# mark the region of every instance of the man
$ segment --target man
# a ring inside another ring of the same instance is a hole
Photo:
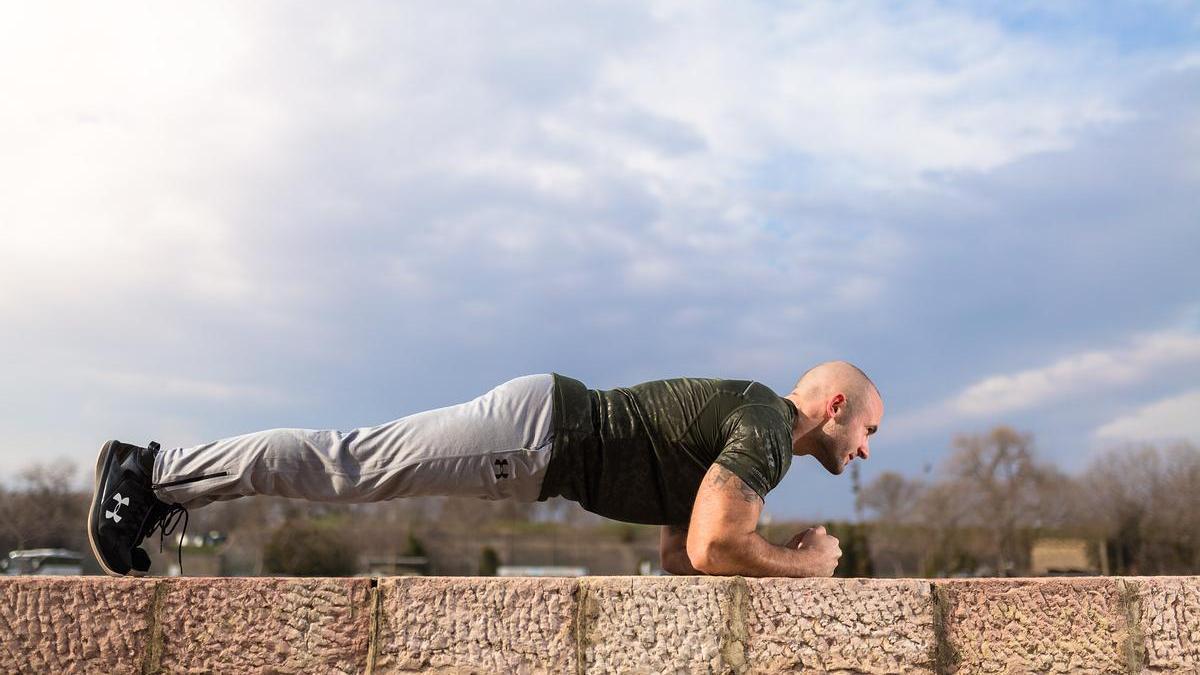
[[[878,427],[884,410],[878,390],[864,373],[846,361],[822,363],[804,374],[791,393],[782,398],[758,382],[691,378],[655,381],[609,391],[589,390],[581,382],[558,374],[526,376],[504,383],[473,401],[347,432],[277,428],[186,448],[139,447],[110,440],[99,453],[88,531],[93,551],[107,573],[119,575],[147,573],[151,561],[140,544],[157,531],[165,538],[190,508],[250,495],[269,495],[335,502],[364,502],[422,495],[442,495],[537,501],[559,496],[576,501],[589,511],[621,521],[662,525],[661,566],[670,573],[763,576],[830,576],[841,554],[837,540],[820,527],[804,530],[783,546],[772,545],[755,533],[765,495],[781,481],[795,455],[812,455],[831,473],[840,474],[852,459],[869,457],[869,438]]]

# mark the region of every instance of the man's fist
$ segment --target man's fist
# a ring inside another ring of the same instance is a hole
[[[796,548],[802,551],[807,551],[812,558],[815,572],[815,576],[831,576],[835,570],[842,553],[838,539],[828,534],[823,526],[818,526],[813,528],[809,528],[793,537],[787,546]]]
[[[805,536],[814,529],[812,528],[806,528],[806,529],[792,537],[786,545],[786,547],[795,549],[799,547]]]

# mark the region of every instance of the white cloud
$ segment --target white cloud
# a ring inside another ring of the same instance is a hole
[[[1045,366],[1002,375],[991,376],[971,385],[947,402],[946,408],[962,416],[986,416],[1030,408],[1066,396],[1106,389],[1143,380],[1156,372],[1169,368],[1200,362],[1200,334],[1179,332],[1163,332],[1135,338],[1128,347],[1086,352],[1065,357]]]
[[[966,387],[959,393],[946,399],[899,414],[888,422],[888,433],[900,436],[924,433],[968,420],[993,418],[1045,406],[1057,406],[1068,409],[1083,398],[1102,400],[1126,387],[1146,381],[1150,378],[1200,364],[1200,334],[1185,330],[1168,330],[1132,338],[1127,346],[1070,355],[1040,367],[986,377]]]
[[[1118,418],[1096,429],[1094,436],[1098,439],[1109,441],[1155,441],[1188,440],[1200,443],[1200,390],[1196,390],[1160,400],[1142,407],[1127,415]]]
[[[896,186],[916,184],[924,172],[987,169],[1029,154],[1069,145],[1072,134],[1087,126],[1121,119],[1123,114],[1111,96],[1113,83],[1092,76],[1095,60],[1107,57],[1073,45],[1054,45],[1008,34],[992,22],[951,10],[933,11],[880,10],[878,5],[808,3],[769,13],[761,7],[715,3],[673,3],[658,6],[663,31],[606,63],[601,87],[642,109],[696,131],[711,151],[698,167],[695,157],[664,158],[658,167],[664,180],[688,174],[696,181],[720,184],[743,168],[781,149],[804,155],[824,164],[820,181]],[[1112,75],[1128,77],[1119,63],[1110,63]]]
[[[156,397],[163,397],[215,401],[229,404],[246,403],[262,406],[287,404],[296,402],[294,397],[268,387],[182,377],[170,374],[154,374],[92,369],[85,369],[77,375],[103,391],[125,395],[150,392]]]
[[[202,300],[242,295],[248,288],[227,254],[231,224],[224,210],[241,190],[219,178],[237,175],[249,157],[270,155],[272,124],[226,88],[247,40],[244,22],[217,6],[192,7],[185,22],[170,8],[143,7],[125,14],[106,12],[82,2],[66,13],[57,7],[27,6],[0,28],[0,78],[8,104],[0,108],[0,144],[7,149],[0,161],[0,182],[6,187],[0,210],[5,239],[0,255],[0,307],[8,313],[27,314],[39,308],[61,312],[61,304],[85,298],[92,304],[136,287],[178,290]]]
[[[804,232],[828,225],[781,216],[756,182],[797,167],[780,156],[811,163],[798,192],[913,185],[927,172],[982,169],[1069,143],[1075,131],[1117,116],[1122,77],[1139,71],[1086,44],[1060,44],[1012,35],[993,22],[951,9],[890,10],[867,4],[807,3],[793,7],[663,2],[601,6],[449,9],[439,3],[298,11],[284,4],[251,8],[238,3],[122,11],[79,4],[70,14],[32,6],[0,29],[0,76],[9,105],[0,110],[0,182],[7,186],[0,210],[7,240],[0,252],[0,307],[11,314],[66,313],[81,302],[80,287],[124,310],[132,289],[152,289],[176,302],[245,309],[272,300],[299,305],[329,287],[322,275],[296,275],[276,251],[279,240],[305,241],[313,222],[387,222],[399,238],[437,241],[443,249],[486,236],[511,255],[537,261],[569,244],[579,257],[608,250],[636,287],[662,287],[662,274],[691,263],[733,259],[726,276],[759,266],[764,253],[830,259]],[[383,197],[422,190],[426,184],[452,186],[423,200],[428,216],[396,214]],[[500,224],[478,185],[519,195],[526,216]],[[847,300],[874,300],[877,282],[851,268],[856,282]],[[606,210],[633,197],[645,201],[645,215],[632,221]],[[819,270],[782,264],[773,279],[817,278]],[[458,271],[422,258],[426,276],[450,277]],[[769,219],[795,234],[782,241],[761,232]],[[666,249],[644,254],[647,239]],[[636,244],[612,247],[623,236]]]

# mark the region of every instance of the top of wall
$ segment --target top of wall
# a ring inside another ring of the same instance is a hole
[[[1200,577],[935,580],[745,579],[738,577],[670,577],[498,578],[418,577],[372,579],[226,578],[145,579],[13,577],[0,580],[0,624],[3,628],[0,671],[174,672],[187,670],[304,672],[575,673],[661,672],[726,673],[844,671],[870,673],[911,672],[1195,672],[1200,669]]]

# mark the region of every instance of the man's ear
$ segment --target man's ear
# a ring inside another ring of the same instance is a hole
[[[832,418],[845,407],[846,400],[845,396],[841,393],[837,393],[827,401],[826,417]]]

